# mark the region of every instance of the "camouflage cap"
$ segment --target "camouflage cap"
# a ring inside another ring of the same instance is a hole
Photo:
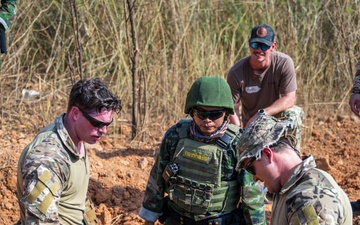
[[[246,128],[240,137],[236,148],[240,159],[237,165],[236,169],[238,170],[242,167],[241,163],[244,159],[254,157],[257,159],[261,159],[261,153],[264,148],[269,147],[277,143],[279,139],[285,135],[287,130],[292,124],[292,120],[280,120],[274,117],[267,115],[260,115],[250,126]]]

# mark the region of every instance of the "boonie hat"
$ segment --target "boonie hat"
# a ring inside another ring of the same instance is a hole
[[[269,147],[277,143],[280,138],[284,137],[288,128],[291,127],[290,120],[280,120],[272,116],[266,115],[259,115],[259,117],[246,128],[243,132],[238,141],[236,148],[240,159],[236,167],[237,170],[240,170],[242,166],[241,163],[244,159],[248,158],[255,157],[257,160],[261,158],[261,153],[264,148]]]
[[[271,46],[274,42],[275,37],[275,33],[273,29],[269,26],[265,24],[261,24],[253,28],[251,33],[251,37],[249,41],[251,43],[256,42],[263,43],[269,46]]]
[[[229,109],[229,114],[234,114],[234,103],[232,97],[230,86],[228,84],[223,78],[212,76],[203,76],[195,81],[192,85],[190,89],[187,94],[185,106],[184,110],[185,114],[189,114],[192,108],[196,106],[205,106],[214,107],[225,108]]]

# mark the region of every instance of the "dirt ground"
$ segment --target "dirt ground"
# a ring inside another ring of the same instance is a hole
[[[144,142],[131,142],[129,138],[131,134],[131,129],[128,122],[118,122],[119,134],[115,138],[110,136],[106,137],[98,144],[89,146],[89,155],[91,163],[91,178],[89,190],[89,196],[95,203],[97,216],[101,220],[101,224],[107,225],[114,224],[135,225],[144,224],[137,214],[142,202],[143,194],[150,170],[154,162],[154,156],[160,143],[162,136],[168,127],[153,124]],[[348,113],[347,116],[316,118],[308,117],[304,120],[302,154],[313,154],[317,160],[319,167],[329,172],[346,192],[351,200],[360,199],[360,153],[359,148],[360,120]],[[31,121],[30,116],[29,119],[21,122],[14,122],[10,127],[2,117],[0,133],[0,146],[3,146],[0,152],[0,224],[13,224],[19,219],[19,210],[16,197],[16,170],[18,158],[22,150],[34,137],[35,133],[29,132],[28,126],[32,126],[37,121]],[[271,216],[270,205],[267,205],[267,217]],[[354,224],[360,224],[360,218],[354,217]]]

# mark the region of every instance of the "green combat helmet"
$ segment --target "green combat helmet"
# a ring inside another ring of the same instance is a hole
[[[234,105],[232,97],[231,90],[227,82],[223,79],[219,77],[211,76],[203,76],[195,81],[187,94],[184,112],[185,114],[189,114],[192,108],[196,106],[203,106],[227,108],[230,114],[234,114]]]
[[[249,127],[245,129],[239,140],[236,148],[240,159],[237,165],[236,169],[239,170],[242,168],[241,162],[247,158],[255,157],[257,160],[261,158],[261,153],[264,148],[270,147],[278,142],[280,138],[284,138],[289,137],[293,139],[294,138],[287,134],[287,130],[293,126],[294,120],[290,119],[280,120],[274,117],[267,115],[260,115]]]

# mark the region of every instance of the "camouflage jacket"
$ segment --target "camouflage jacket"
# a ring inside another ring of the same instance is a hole
[[[1,1],[0,14],[0,23],[5,27],[3,28],[8,29],[11,25],[14,18],[16,14],[17,4],[18,6],[18,1],[16,0],[3,0]]]
[[[76,148],[63,124],[64,114],[56,118],[55,122],[42,129],[30,144],[25,148],[20,157],[18,167],[17,196],[19,201],[21,216],[21,224],[33,225],[38,224],[64,224],[69,225],[82,224],[86,196],[90,173],[89,164],[87,156],[83,157],[78,154]]]
[[[355,94],[360,94],[360,60],[359,58],[356,69],[356,74],[353,82],[353,86],[352,93]]]
[[[273,200],[271,224],[275,225],[284,224],[300,225],[301,224],[311,224],[352,225],[352,209],[348,198],[344,192],[336,183],[330,175],[324,171],[317,169],[314,158],[311,155],[306,157],[301,164],[296,167],[293,174],[285,184],[279,193],[274,195]]]
[[[155,222],[162,213],[162,206],[167,187],[162,175],[167,164],[172,160],[179,138],[179,134],[177,130],[177,125],[173,125],[166,133],[160,146],[160,150],[150,174],[144,197],[143,205],[139,213],[140,217],[147,221]],[[238,138],[236,137],[229,148],[227,154],[228,155],[227,159],[222,161],[222,180],[234,180],[238,179],[240,183],[239,191],[242,199],[242,206],[244,210],[244,215],[247,222],[246,224],[257,224],[262,225],[266,224],[264,206],[264,200],[261,186],[258,182],[254,183],[252,177],[252,175],[244,171],[239,174],[234,170],[238,160],[236,149],[235,151]],[[229,171],[229,167],[234,171],[230,174],[223,171]],[[188,133],[189,138],[191,138],[189,131]]]

